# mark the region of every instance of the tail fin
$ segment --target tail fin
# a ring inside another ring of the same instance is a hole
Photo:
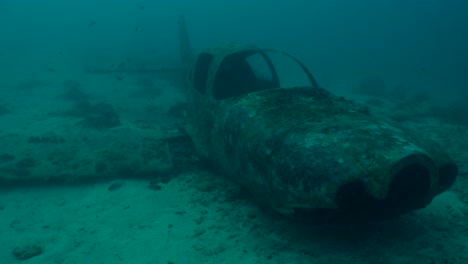
[[[187,65],[190,64],[191,60],[192,60],[194,55],[192,50],[191,47],[187,29],[186,25],[185,18],[184,16],[180,16],[178,22],[179,31],[180,51],[181,61],[183,65]]]

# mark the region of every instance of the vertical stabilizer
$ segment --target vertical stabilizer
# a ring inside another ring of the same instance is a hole
[[[191,59],[192,60],[194,55],[192,50],[191,47],[187,29],[185,19],[185,17],[180,15],[178,23],[179,31],[180,51],[181,60],[183,65],[187,65],[191,63]]]

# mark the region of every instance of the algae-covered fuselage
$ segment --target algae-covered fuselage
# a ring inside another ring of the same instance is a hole
[[[315,221],[328,221],[340,219],[386,219],[428,205],[434,197],[451,186],[457,176],[457,167],[444,151],[435,143],[384,119],[372,115],[367,108],[335,95],[319,87],[305,66],[290,56],[309,79],[309,86],[284,88],[270,57],[271,51],[249,46],[228,44],[200,53],[194,61],[188,73],[187,101],[188,105],[189,133],[200,155],[208,160],[224,174],[251,191],[257,198],[281,213],[294,217]],[[255,72],[249,59],[255,56],[264,60],[269,78]]]

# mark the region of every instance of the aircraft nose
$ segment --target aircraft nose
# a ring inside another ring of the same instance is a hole
[[[397,161],[394,165],[395,169],[388,186],[386,196],[382,199],[377,199],[373,193],[378,193],[380,190],[374,190],[362,180],[355,180],[347,183],[340,187],[336,194],[336,202],[341,212],[350,217],[360,219],[385,219],[394,217],[406,212],[422,208],[428,205],[436,194],[441,192],[452,185],[456,177],[458,169],[454,163],[448,163],[438,168],[432,163],[430,158],[424,154],[413,154]]]

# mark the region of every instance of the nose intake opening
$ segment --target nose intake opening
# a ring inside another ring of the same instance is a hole
[[[426,206],[432,199],[429,192],[430,184],[429,170],[423,166],[416,164],[411,164],[400,170],[394,178],[391,184],[386,198],[382,200],[378,200],[371,196],[362,181],[357,181],[346,184],[339,189],[336,196],[336,202],[344,217],[349,219],[366,220],[381,220],[395,217],[403,213],[422,208]]]

